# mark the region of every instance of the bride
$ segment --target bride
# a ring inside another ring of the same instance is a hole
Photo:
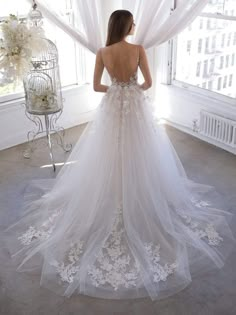
[[[163,127],[154,120],[153,105],[143,92],[151,87],[152,81],[144,48],[140,45],[134,45],[127,42],[126,37],[134,33],[135,24],[131,12],[124,10],[117,10],[110,15],[106,46],[97,51],[94,75],[94,90],[105,93],[97,110],[94,121],[88,123],[84,131],[67,160],[55,179],[36,180],[29,184],[21,211],[21,218],[6,229],[4,234],[5,244],[17,266],[17,271],[40,272],[40,285],[69,298],[72,294],[83,294],[97,297],[118,299],[143,297],[148,296],[154,300],[172,295],[186,287],[199,272],[205,272],[213,267],[222,268],[235,243],[228,221],[232,215],[205,202],[202,198],[212,187],[206,185],[195,183],[186,177],[184,169]],[[101,84],[101,78],[105,67],[111,78],[111,86]],[[145,80],[142,84],[138,84],[137,77],[139,67]]]

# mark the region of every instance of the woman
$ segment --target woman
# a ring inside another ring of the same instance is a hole
[[[7,229],[7,246],[11,251],[20,271],[34,270],[42,267],[40,284],[58,293],[69,297],[74,293],[80,293],[97,297],[121,299],[149,296],[153,299],[160,299],[173,294],[186,287],[191,281],[191,276],[214,267],[221,268],[235,241],[227,222],[231,215],[225,211],[213,208],[202,201],[201,195],[212,187],[191,182],[186,176],[183,168],[163,128],[155,122],[152,105],[144,92],[152,83],[144,48],[139,45],[133,45],[126,42],[126,36],[133,34],[135,25],[132,14],[125,10],[117,10],[110,16],[106,47],[98,49],[94,74],[94,91],[106,92],[97,111],[94,121],[89,123],[55,180],[35,181],[41,191],[41,198],[32,199],[32,193],[23,205],[24,213],[21,220]],[[105,67],[111,78],[111,86],[101,84],[101,78]],[[140,86],[137,81],[137,72],[139,66],[145,81]]]

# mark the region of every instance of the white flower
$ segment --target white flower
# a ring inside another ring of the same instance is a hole
[[[32,104],[32,108],[40,110],[49,110],[53,108],[57,103],[55,102],[57,101],[56,94],[52,91],[48,89],[48,90],[43,91],[41,94],[37,94],[36,92],[32,92],[30,96],[30,99]]]
[[[31,27],[30,28],[16,17],[15,15],[10,15],[8,19],[4,21],[0,24],[0,28],[4,39],[0,39],[0,69],[4,70],[6,78],[21,79],[31,68],[31,59],[32,55],[40,52],[45,46],[45,41],[42,39],[43,35],[43,30],[39,28]]]

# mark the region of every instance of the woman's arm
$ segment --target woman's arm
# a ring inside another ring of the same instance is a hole
[[[139,66],[143,75],[144,79],[145,80],[143,84],[140,85],[141,88],[145,90],[146,90],[152,86],[152,80],[151,76],[147,59],[145,51],[143,47],[143,46],[140,45],[139,48]]]
[[[106,85],[101,84],[101,80],[103,71],[104,69],[104,65],[102,60],[101,47],[96,54],[96,59],[94,71],[93,84],[94,91],[99,92],[107,92],[108,86]]]

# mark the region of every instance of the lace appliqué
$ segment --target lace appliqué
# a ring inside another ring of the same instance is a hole
[[[120,288],[128,288],[137,286],[137,281],[140,280],[140,265],[134,258],[125,240],[124,235],[123,215],[122,206],[118,206],[111,232],[105,242],[97,256],[93,265],[88,266],[88,273],[94,286],[98,287],[109,284],[116,292]],[[80,260],[81,256],[84,251],[83,246],[83,242],[79,241],[78,243],[72,243],[65,262],[52,261],[50,264],[55,267],[58,274],[63,282],[72,283],[76,274],[80,269]],[[163,267],[160,263],[160,245],[155,245],[152,243],[145,243],[144,245],[150,265],[150,269],[153,274],[153,281],[155,282],[166,281],[168,276],[172,274],[177,266],[177,263],[170,264],[166,263]]]
[[[81,255],[83,252],[83,244],[85,243],[81,241],[77,243],[71,243],[69,252],[67,258],[68,262],[66,263],[64,262],[60,263],[56,260],[50,263],[51,265],[55,267],[58,274],[63,282],[72,283],[74,279],[75,274],[79,271],[80,267],[79,262]]]
[[[156,245],[156,246],[151,243],[146,243],[145,246],[146,251],[149,258],[151,262],[151,264],[150,268],[153,273],[153,281],[157,283],[161,281],[166,281],[168,276],[174,272],[174,271],[177,267],[177,262],[175,262],[171,264],[166,263],[163,267],[160,263],[160,245]]]
[[[183,213],[179,212],[178,213],[184,220],[184,222],[191,230],[193,232],[198,236],[198,238],[207,240],[208,244],[212,246],[218,246],[223,240],[223,239],[216,230],[214,224],[210,223],[206,224],[206,226],[204,227],[199,228],[200,224],[192,219],[190,216],[182,214]],[[210,206],[210,203],[207,202],[203,200],[198,200],[194,198],[191,198],[191,200],[194,204],[196,206],[200,208]]]
[[[53,231],[55,226],[55,221],[61,212],[62,211],[56,211],[44,222],[42,224],[40,229],[35,227],[36,226],[30,226],[27,231],[20,236],[19,235],[18,239],[22,244],[26,246],[31,244],[32,241],[36,239],[41,240],[45,240],[49,238]]]
[[[135,72],[130,78],[127,82],[118,81],[115,77],[111,78],[112,86],[119,86],[124,88],[125,87],[129,87],[135,85],[137,85],[137,72]]]
[[[129,288],[137,285],[137,282],[140,277],[140,267],[138,262],[134,258],[128,246],[124,241],[124,236],[122,208],[120,205],[117,213],[111,234],[105,243],[100,252],[94,265],[90,268],[88,272],[92,279],[93,284],[97,287],[105,284],[109,284],[116,290],[123,286]],[[163,267],[160,263],[160,245],[155,245],[152,243],[145,243],[144,245],[150,265],[150,269],[153,274],[153,281],[155,282],[166,281],[168,276],[173,273],[178,263],[168,264],[167,262]]]
[[[133,260],[135,259],[128,254],[130,251],[125,243],[124,238],[124,230],[122,222],[122,208],[118,207],[117,211],[113,225],[110,235],[106,241],[97,257],[97,259],[93,265],[89,267],[88,273],[92,279],[92,283],[97,287],[100,285],[109,284],[117,291],[120,285],[128,288],[136,285],[136,281],[139,275],[139,265]]]
[[[223,240],[223,239],[215,229],[214,225],[212,223],[208,223],[205,227],[206,228],[198,228],[199,225],[200,224],[195,221],[193,221],[190,217],[186,215],[182,215],[183,218],[190,229],[201,239],[205,239],[207,240],[209,245],[214,246],[218,246]]]

